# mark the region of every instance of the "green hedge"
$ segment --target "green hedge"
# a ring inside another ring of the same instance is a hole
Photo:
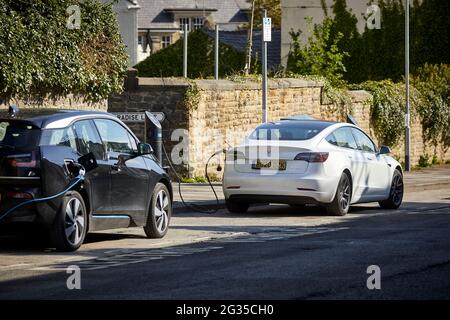
[[[151,55],[146,59],[135,66],[140,77],[162,77],[183,76],[183,38],[173,44]],[[214,39],[201,30],[197,30],[190,33],[188,39],[188,78],[206,78],[214,75]],[[227,45],[220,44],[219,66],[220,66],[219,72],[221,77],[236,73],[243,69],[245,62],[245,54]]]
[[[105,5],[96,0],[0,0],[0,90],[1,98],[7,101],[12,98],[47,96],[57,97],[70,93],[84,95],[87,100],[95,101],[108,97],[112,92],[121,92],[127,67],[127,54],[119,33],[115,14],[111,5]],[[78,5],[81,12],[81,25],[79,29],[68,29],[67,24],[69,15],[66,11],[70,5]]]

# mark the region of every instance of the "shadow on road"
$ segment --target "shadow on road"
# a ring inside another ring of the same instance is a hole
[[[269,206],[257,206],[251,207],[247,213],[239,214],[233,214],[229,213],[225,210],[221,210],[215,214],[209,214],[193,212],[175,215],[175,217],[186,218],[209,218],[214,219],[212,224],[208,226],[192,224],[188,226],[171,226],[171,229],[177,230],[181,229],[200,230],[220,232],[255,232],[256,224],[236,226],[221,220],[232,219],[256,219],[266,219],[270,220],[282,218],[300,218],[298,221],[328,217],[337,219],[341,218],[329,216],[323,207],[313,206],[307,206],[303,208],[299,208],[282,205],[271,205]],[[48,253],[54,251],[52,247],[48,234],[43,230],[29,225],[21,225],[7,226],[3,225],[0,229],[0,254],[25,254]],[[352,206],[347,217],[360,217],[365,214],[369,216],[375,213],[406,213],[411,209],[428,207],[432,208],[447,207],[450,212],[450,203],[437,203],[405,202],[399,210],[382,210],[376,205],[360,205]],[[86,236],[85,244],[113,241],[117,241],[125,239],[145,239],[145,237],[131,233],[116,233],[112,230],[107,233],[91,233]],[[261,228],[270,228],[271,224],[259,226]],[[333,220],[329,223],[338,224],[341,222]],[[350,222],[345,217],[342,222]],[[284,227],[278,224],[274,228]],[[324,221],[318,224],[327,223]]]

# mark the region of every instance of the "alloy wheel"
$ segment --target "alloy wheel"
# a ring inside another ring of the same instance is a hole
[[[71,245],[76,246],[79,244],[82,239],[82,236],[84,232],[85,224],[85,215],[83,207],[79,199],[75,198],[71,198],[68,202],[66,206],[65,215],[65,234],[66,238]]]
[[[159,232],[163,233],[166,229],[168,225],[169,221],[169,217],[168,213],[170,202],[169,204],[169,199],[167,194],[164,190],[160,190],[157,195],[155,203],[154,212],[156,220],[156,226]]]
[[[339,203],[341,207],[342,210],[345,211],[348,209],[350,202],[350,194],[351,196],[350,184],[349,180],[346,176],[341,183],[341,185],[339,195]]]
[[[392,195],[392,201],[397,205],[402,202],[403,194],[404,190],[403,181],[402,177],[400,175],[396,175],[393,180],[391,189]]]

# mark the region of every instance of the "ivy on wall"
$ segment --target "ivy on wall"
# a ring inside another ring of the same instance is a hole
[[[444,154],[450,147],[450,65],[434,65],[426,64],[419,69],[416,76],[412,80],[413,85],[417,88],[421,95],[422,103],[417,106],[417,111],[421,117],[425,140],[429,141],[436,147],[441,144]]]
[[[127,54],[119,32],[115,14],[111,4],[107,5],[95,0],[0,0],[0,97],[7,102],[13,98],[47,97],[56,98],[70,93],[82,95],[89,101],[96,101],[106,98],[112,93],[121,91],[127,67]],[[80,22],[79,28],[68,28],[68,21],[71,15],[66,10],[73,5],[79,6]]]

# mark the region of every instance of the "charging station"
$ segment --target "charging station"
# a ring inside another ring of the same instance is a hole
[[[160,165],[162,165],[162,127],[160,121],[150,112],[146,111],[145,114],[146,115],[145,120],[145,131],[146,137],[147,142],[151,145],[155,153],[155,155],[158,160]]]

